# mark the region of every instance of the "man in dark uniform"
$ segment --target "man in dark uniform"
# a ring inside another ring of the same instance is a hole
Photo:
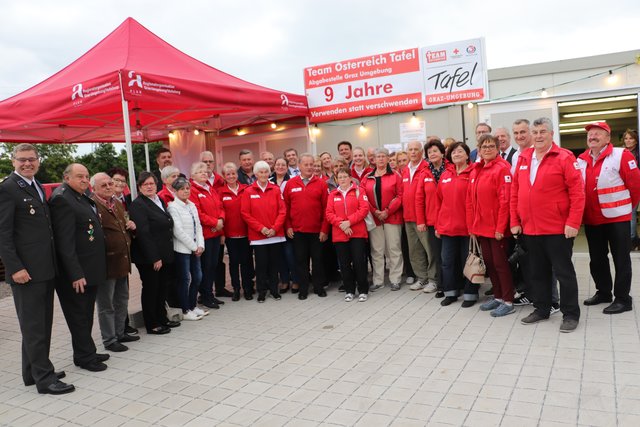
[[[53,192],[50,202],[53,227],[59,266],[59,277],[56,284],[56,289],[72,338],[74,364],[90,371],[103,371],[108,367],[103,362],[109,358],[109,354],[97,354],[95,344],[91,335],[93,323],[97,287],[106,280],[106,256],[104,235],[95,203],[86,193],[89,186],[89,172],[82,164],[70,164],[63,173],[64,183]]]
[[[49,210],[43,189],[34,179],[39,167],[39,159],[37,149],[31,144],[19,144],[12,152],[12,163],[15,171],[0,184],[0,255],[5,265],[7,275],[6,279],[11,286],[22,335],[22,373],[24,384],[28,386],[35,384],[39,393],[58,394],[68,393],[75,390],[74,386],[60,381],[65,375],[64,371],[54,373],[54,368],[49,358],[53,313],[53,302],[54,280],[56,275],[54,242]]]

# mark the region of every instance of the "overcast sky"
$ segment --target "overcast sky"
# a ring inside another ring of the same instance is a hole
[[[640,49],[640,0],[584,1],[537,0],[524,2],[455,0],[451,1],[412,0],[322,1],[288,0],[251,1],[189,0],[126,0],[79,1],[75,0],[0,0],[2,23],[0,27],[0,53],[3,59],[0,69],[0,100],[14,95],[41,81],[73,61],[97,43],[130,16],[175,47],[216,68],[249,81],[276,89],[303,94],[303,67],[407,48],[424,46],[484,36],[489,69],[636,49]]]

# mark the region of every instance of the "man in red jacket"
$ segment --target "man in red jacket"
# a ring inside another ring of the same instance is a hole
[[[633,207],[640,201],[640,172],[633,154],[623,148],[614,148],[610,142],[610,126],[603,121],[586,125],[588,149],[578,157],[578,161],[585,183],[586,202],[583,220],[590,253],[590,271],[597,290],[595,294],[584,301],[584,305],[595,305],[612,301],[612,287],[616,300],[602,311],[606,314],[615,314],[632,310],[632,299],[629,294],[631,285],[632,269],[629,251],[631,243],[628,227]],[[615,267],[615,280],[613,283],[608,258],[610,247]]]
[[[300,288],[298,297],[301,301],[307,298],[310,279],[309,268],[309,261],[312,261],[313,269],[312,280],[313,278],[314,292],[320,297],[327,297],[323,286],[325,282],[325,274],[323,266],[322,243],[327,240],[330,225],[326,219],[325,215],[328,193],[328,187],[324,180],[314,175],[313,170],[314,157],[310,154],[302,154],[299,161],[300,175],[288,180],[283,195],[287,213],[285,224],[286,234],[293,242]]]
[[[510,209],[511,213],[511,231],[514,235],[523,233],[531,262],[531,274],[530,281],[535,310],[520,321],[524,324],[532,324],[549,318],[551,306],[551,275],[554,271],[560,283],[560,308],[563,314],[563,321],[560,328],[560,332],[571,332],[576,329],[580,315],[578,300],[578,285],[574,267],[571,259],[574,239],[580,226],[585,203],[584,186],[578,165],[572,153],[557,146],[553,141],[553,123],[547,118],[539,118],[533,122],[532,133],[534,146],[524,151],[519,157],[512,185]]]

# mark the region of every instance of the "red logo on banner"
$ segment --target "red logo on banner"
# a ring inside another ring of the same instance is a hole
[[[426,54],[426,58],[428,63],[446,61],[447,59],[446,50],[442,50],[438,51],[427,51]]]

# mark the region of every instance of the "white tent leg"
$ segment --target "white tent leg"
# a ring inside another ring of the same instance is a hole
[[[127,155],[127,162],[129,174],[129,185],[131,193],[132,199],[134,201],[137,197],[137,190],[135,172],[133,160],[132,145],[131,137],[130,120],[128,108],[128,101],[122,99],[123,116],[123,120],[125,135],[125,147]]]
[[[151,171],[150,167],[150,163],[149,150],[148,143],[145,143],[144,145],[145,151],[146,169],[146,170],[150,172]]]

